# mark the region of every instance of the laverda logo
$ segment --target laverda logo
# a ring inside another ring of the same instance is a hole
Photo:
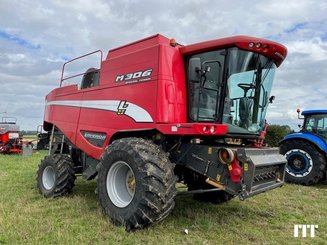
[[[95,132],[81,131],[82,134],[87,141],[93,145],[97,147],[103,147],[104,144],[107,137],[106,133]]]
[[[84,133],[84,137],[86,138],[100,140],[104,140],[106,139],[106,135],[105,134],[101,134],[89,133],[85,132],[87,133]]]
[[[130,73],[123,75],[119,75],[117,76],[115,81],[118,82],[126,81],[124,82],[129,83],[138,82],[147,81],[151,79],[150,77],[152,73],[152,69],[146,69],[148,70],[133,72],[135,73]]]

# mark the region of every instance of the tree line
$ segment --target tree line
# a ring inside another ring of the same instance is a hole
[[[292,133],[296,132],[289,127],[291,126],[285,125],[269,125],[267,129],[267,131],[265,141],[266,145],[273,147],[277,147],[279,142],[287,135],[291,133]]]

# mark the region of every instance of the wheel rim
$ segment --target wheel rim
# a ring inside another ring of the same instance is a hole
[[[54,168],[51,166],[47,166],[44,170],[42,176],[42,181],[43,185],[46,190],[50,190],[54,187],[55,183],[55,181],[56,177]]]
[[[126,162],[122,161],[118,161],[113,164],[109,170],[107,175],[106,182],[106,186],[108,195],[112,203],[116,206],[120,208],[124,208],[130,204],[134,196],[136,183],[135,182],[135,176],[131,168]]]
[[[286,172],[292,176],[295,177],[304,177],[311,173],[313,166],[313,161],[310,155],[306,152],[300,149],[293,149],[289,151],[285,154],[285,155],[288,161],[287,167],[286,168]]]

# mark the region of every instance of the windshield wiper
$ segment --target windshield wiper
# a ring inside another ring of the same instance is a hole
[[[263,68],[265,71],[264,76],[263,74],[262,82],[265,81],[266,78],[269,73],[269,72],[271,69],[273,64],[273,60],[268,60],[264,67]]]

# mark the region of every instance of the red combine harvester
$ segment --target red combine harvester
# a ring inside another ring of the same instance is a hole
[[[39,192],[46,197],[56,197],[66,195],[72,191],[76,174],[81,174],[86,180],[97,179],[97,191],[99,202],[104,212],[115,224],[122,225],[129,229],[143,228],[166,217],[173,209],[177,192],[175,186],[176,182],[183,182],[189,190],[185,193],[193,194],[196,199],[216,203],[225,202],[238,195],[241,200],[283,185],[286,160],[276,149],[260,148],[265,129],[265,117],[268,105],[271,100],[270,93],[276,68],[282,63],[288,52],[283,45],[267,40],[244,36],[239,36],[214,40],[185,46],[158,34],[109,51],[106,59],[102,61],[102,51],[100,69],[90,68],[85,73],[65,77],[65,68],[67,64],[95,53],[82,56],[64,64],[60,86],[47,94],[43,129],[51,133],[49,154],[40,164],[37,177]],[[80,84],[63,85],[69,79],[77,79],[78,75],[82,76]]]
[[[12,117],[3,117],[1,122],[0,123],[0,154],[3,153],[18,153],[22,152],[22,142],[19,133],[19,127],[16,123],[16,118]]]

